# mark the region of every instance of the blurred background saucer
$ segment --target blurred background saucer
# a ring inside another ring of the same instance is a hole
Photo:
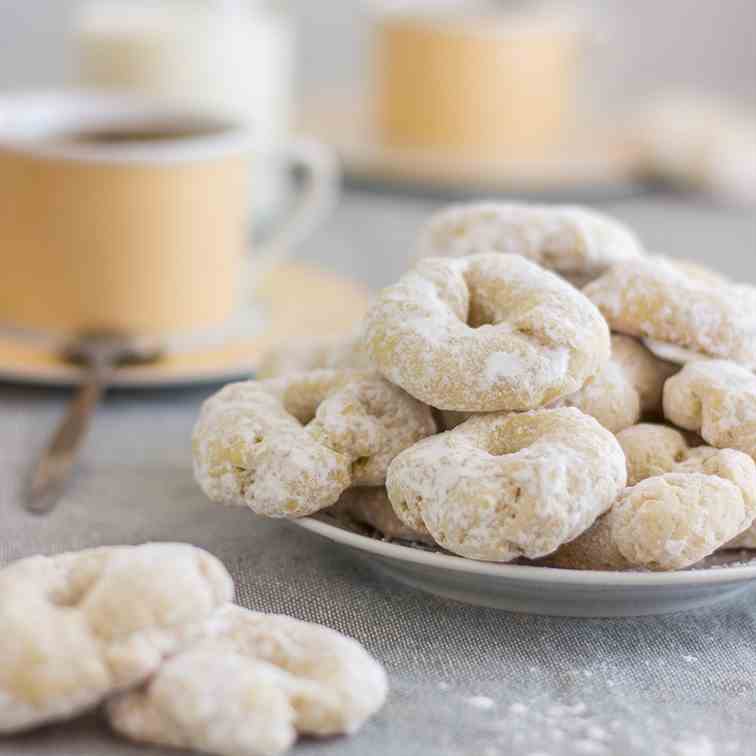
[[[148,365],[119,368],[112,382],[113,387],[150,388],[220,382],[251,377],[260,359],[271,346],[293,340],[299,340],[348,337],[366,310],[368,297],[366,288],[351,280],[305,264],[293,263],[281,266],[270,273],[252,297],[245,298],[234,317],[221,329],[201,335],[166,341],[166,356]],[[82,369],[65,361],[59,356],[64,343],[42,338],[21,338],[15,333],[0,331],[0,379],[20,383],[67,386],[79,383],[82,377]]]
[[[354,96],[344,93],[330,96],[322,95],[303,109],[301,129],[332,147],[340,158],[345,177],[353,184],[402,190],[440,196],[465,196],[478,193],[510,194],[528,198],[556,201],[587,202],[607,201],[635,195],[646,190],[648,186],[639,179],[637,153],[621,133],[610,128],[587,128],[537,158],[526,158],[456,155],[433,148],[392,147],[381,139],[374,126],[373,107],[359,102]]]

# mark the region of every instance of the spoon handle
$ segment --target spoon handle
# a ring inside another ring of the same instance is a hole
[[[112,365],[96,360],[88,365],[84,381],[69,405],[67,412],[50,441],[33,471],[31,482],[25,504],[27,510],[36,514],[46,514],[51,512],[57,504],[67,482],[70,478],[77,456],[88,430],[92,416],[107,388],[112,372]]]

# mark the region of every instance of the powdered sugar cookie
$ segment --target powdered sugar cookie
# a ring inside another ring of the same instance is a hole
[[[638,567],[655,570],[681,569],[694,564],[727,544],[734,537],[748,532],[756,514],[756,465],[750,457],[733,449],[720,450],[706,446],[689,448],[682,434],[670,428],[643,423],[621,432],[617,437],[627,457],[630,485],[609,512],[584,534],[560,549],[548,561],[555,566],[578,569],[623,569]]]
[[[689,271],[663,258],[648,258],[631,261],[618,266],[585,287],[584,292],[600,309],[614,331],[664,342],[709,356],[729,359],[752,369],[756,367],[756,288],[722,282],[719,286],[707,276],[691,275]]]
[[[307,372],[319,369],[370,369],[369,360],[359,336],[355,334],[353,338],[340,341],[326,340],[289,343],[269,350],[256,371],[256,378],[261,380],[280,377],[300,372]]]
[[[204,404],[193,437],[195,477],[211,500],[250,508],[257,513],[275,517],[302,517],[334,504],[349,486],[383,485],[389,462],[401,451],[436,430],[430,409],[372,372],[320,370],[267,381],[251,381],[228,385]]]
[[[756,459],[756,377],[748,370],[731,362],[714,360],[704,360],[690,363],[677,375],[666,382],[664,392],[664,411],[668,419],[681,427],[698,432],[709,443],[716,447],[737,449]],[[751,528],[730,544],[730,548],[756,548],[756,528]]]
[[[374,487],[370,488],[353,488],[346,491],[335,505],[326,511],[338,519],[345,519],[361,525],[365,525],[375,530],[385,538],[421,542],[434,543],[426,532],[417,532],[406,526],[396,515],[387,494],[385,487]]]
[[[731,362],[719,360],[706,360],[688,363],[679,374],[669,379],[664,388],[664,411],[667,418],[678,426],[698,433],[710,444],[719,448],[731,448],[740,450],[756,458],[756,376],[748,370]]]
[[[178,544],[150,544],[142,546],[104,547],[50,557],[39,556],[17,561],[0,571],[0,732],[13,732],[72,717],[95,706],[112,693],[139,684],[158,669],[164,658],[195,638],[212,612],[232,599],[233,588],[230,576],[214,557],[195,547]]]
[[[628,484],[632,485],[646,478],[670,472],[692,472],[716,475],[731,481],[741,489],[748,505],[756,508],[756,466],[748,455],[733,449],[719,449],[704,445],[691,447],[681,432],[667,426],[651,424],[639,424],[617,434],[617,439],[625,454],[628,471]]]
[[[628,477],[628,485],[632,486],[644,479],[673,471],[677,465],[685,461],[690,451],[689,445],[685,437],[680,431],[664,425],[648,423],[640,423],[617,433],[617,439],[621,446],[626,458]]]
[[[636,339],[618,334],[612,334],[612,359],[577,392],[558,401],[554,406],[572,406],[595,418],[607,429],[615,433],[636,424],[643,414],[660,414],[662,391],[665,379],[677,370],[675,366],[658,359]]]
[[[580,390],[549,405],[551,407],[574,407],[598,420],[607,430],[616,433],[637,423],[642,415],[660,415],[663,381],[677,370],[677,366],[658,359],[636,339],[619,334],[611,334],[612,357],[594,377],[588,380]],[[441,415],[441,426],[446,430],[452,429],[471,416],[470,413],[443,411]]]
[[[619,570],[633,568],[664,571],[682,569],[698,562],[721,547],[749,526],[755,513],[746,503],[741,489],[730,481],[715,475],[699,473],[667,473],[643,480],[634,486],[627,488],[609,512],[584,534],[562,548],[547,561],[550,565],[573,569]]]
[[[756,529],[753,525],[729,542],[723,547],[723,550],[743,549],[756,550]]]
[[[614,436],[589,417],[570,407],[513,414],[477,415],[451,431],[426,439],[399,455],[390,466],[387,481],[388,495],[399,518],[415,531],[426,529],[440,545],[462,556],[480,560],[506,562],[522,556],[533,558],[544,556],[587,529],[611,505],[626,483],[625,458]]]
[[[611,217],[587,208],[566,206],[517,203],[478,202],[450,207],[432,216],[420,233],[414,259],[429,257],[462,257],[482,253],[495,252],[520,255],[560,274],[577,285],[581,285],[601,274],[613,264],[643,256],[642,244],[627,227]]]
[[[553,274],[517,255],[489,254],[457,259],[426,259],[394,285],[382,291],[366,317],[365,342],[371,358],[382,374],[417,398],[439,409],[478,412],[533,409],[576,391],[608,361],[610,348],[608,327],[595,307],[578,291]]]
[[[214,617],[212,635],[170,659],[142,689],[122,695],[108,704],[108,719],[117,732],[138,741],[198,750],[223,756],[273,756],[290,748],[299,733],[324,736],[355,732],[383,705],[388,691],[384,669],[355,641],[325,627],[282,616],[263,614],[228,605]]]
[[[620,334],[612,334],[612,361],[620,366],[638,395],[641,415],[662,417],[662,402],[663,388],[667,379],[680,369],[677,365],[658,358],[641,343],[637,339]]]

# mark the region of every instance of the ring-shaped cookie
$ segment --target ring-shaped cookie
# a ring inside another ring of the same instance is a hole
[[[625,458],[615,437],[595,421],[572,407],[515,414],[475,415],[457,428],[422,441],[398,456],[390,465],[387,481],[388,495],[399,518],[415,531],[427,530],[437,543],[456,554],[479,560],[505,562],[521,557],[536,558],[551,553],[562,544],[578,536],[609,508],[626,484]]]
[[[597,375],[587,381],[580,390],[549,405],[551,407],[574,407],[582,412],[595,418],[603,426],[615,434],[637,423],[643,415],[661,416],[662,390],[666,379],[677,370],[677,366],[659,359],[636,339],[620,334],[611,334],[612,353],[610,361],[603,366]],[[466,420],[472,414],[442,410],[439,414],[443,430],[450,430]]]
[[[636,339],[620,334],[611,334],[612,354],[609,362],[577,392],[558,401],[554,406],[572,406],[593,417],[611,432],[616,433],[637,423],[643,415],[661,415],[662,392],[665,380],[676,371],[677,367],[656,357]]]
[[[517,255],[485,254],[457,259],[427,259],[380,294],[366,316],[365,343],[374,364],[386,378],[420,400],[438,409],[477,412],[533,409],[577,391],[609,361],[610,343],[608,327],[598,311],[581,293],[554,274]]]
[[[666,418],[678,426],[699,433],[706,442],[718,448],[729,448],[741,450],[756,459],[756,375],[735,363],[721,360],[703,360],[689,363],[676,375],[667,380],[664,387],[664,413]]]
[[[447,208],[432,216],[422,230],[416,245],[415,259],[430,257],[460,257],[489,252],[520,255],[563,276],[576,285],[582,285],[600,275],[615,263],[637,258],[644,254],[640,241],[625,225],[607,215],[581,207],[516,203],[477,202]]]
[[[325,511],[341,523],[370,529],[384,539],[423,542],[431,545],[434,543],[427,532],[414,531],[398,518],[391,504],[385,487],[372,487],[350,488],[344,493],[336,504]]]
[[[752,369],[756,369],[756,288],[745,285],[734,285],[716,277],[692,272],[690,268],[660,257],[635,260],[619,265],[585,287],[584,292],[599,308],[613,330],[694,351],[700,355],[731,360]]]

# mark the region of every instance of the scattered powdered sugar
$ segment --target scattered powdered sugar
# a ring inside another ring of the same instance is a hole
[[[673,752],[674,756],[715,756],[716,752],[713,744],[710,739],[705,736],[700,736],[695,738],[683,741],[677,744],[673,748]]]
[[[495,704],[494,700],[486,696],[473,696],[465,700],[467,704],[481,710],[486,710],[494,708],[496,704]]]
[[[574,750],[580,754],[585,754],[585,756],[600,756],[603,754],[608,754],[609,752],[604,744],[593,740],[579,740],[574,743]]]
[[[484,373],[485,379],[489,385],[494,384],[503,379],[507,379],[520,375],[528,370],[528,366],[519,355],[513,353],[501,352],[500,351],[491,353],[486,361]]]
[[[714,743],[708,735],[694,732],[679,734],[676,726],[648,715],[642,722],[633,719],[621,720],[617,719],[603,720],[587,702],[579,700],[560,704],[538,693],[532,698],[527,701],[499,702],[486,695],[476,695],[463,698],[465,702],[482,712],[475,721],[476,739],[464,751],[454,752],[460,756],[507,756],[517,753],[526,756],[614,756],[621,753],[643,756],[653,753],[657,756],[717,756],[721,753],[743,753],[741,746],[737,741],[722,742],[720,750],[715,749]],[[574,670],[572,674],[578,675],[580,670]]]

